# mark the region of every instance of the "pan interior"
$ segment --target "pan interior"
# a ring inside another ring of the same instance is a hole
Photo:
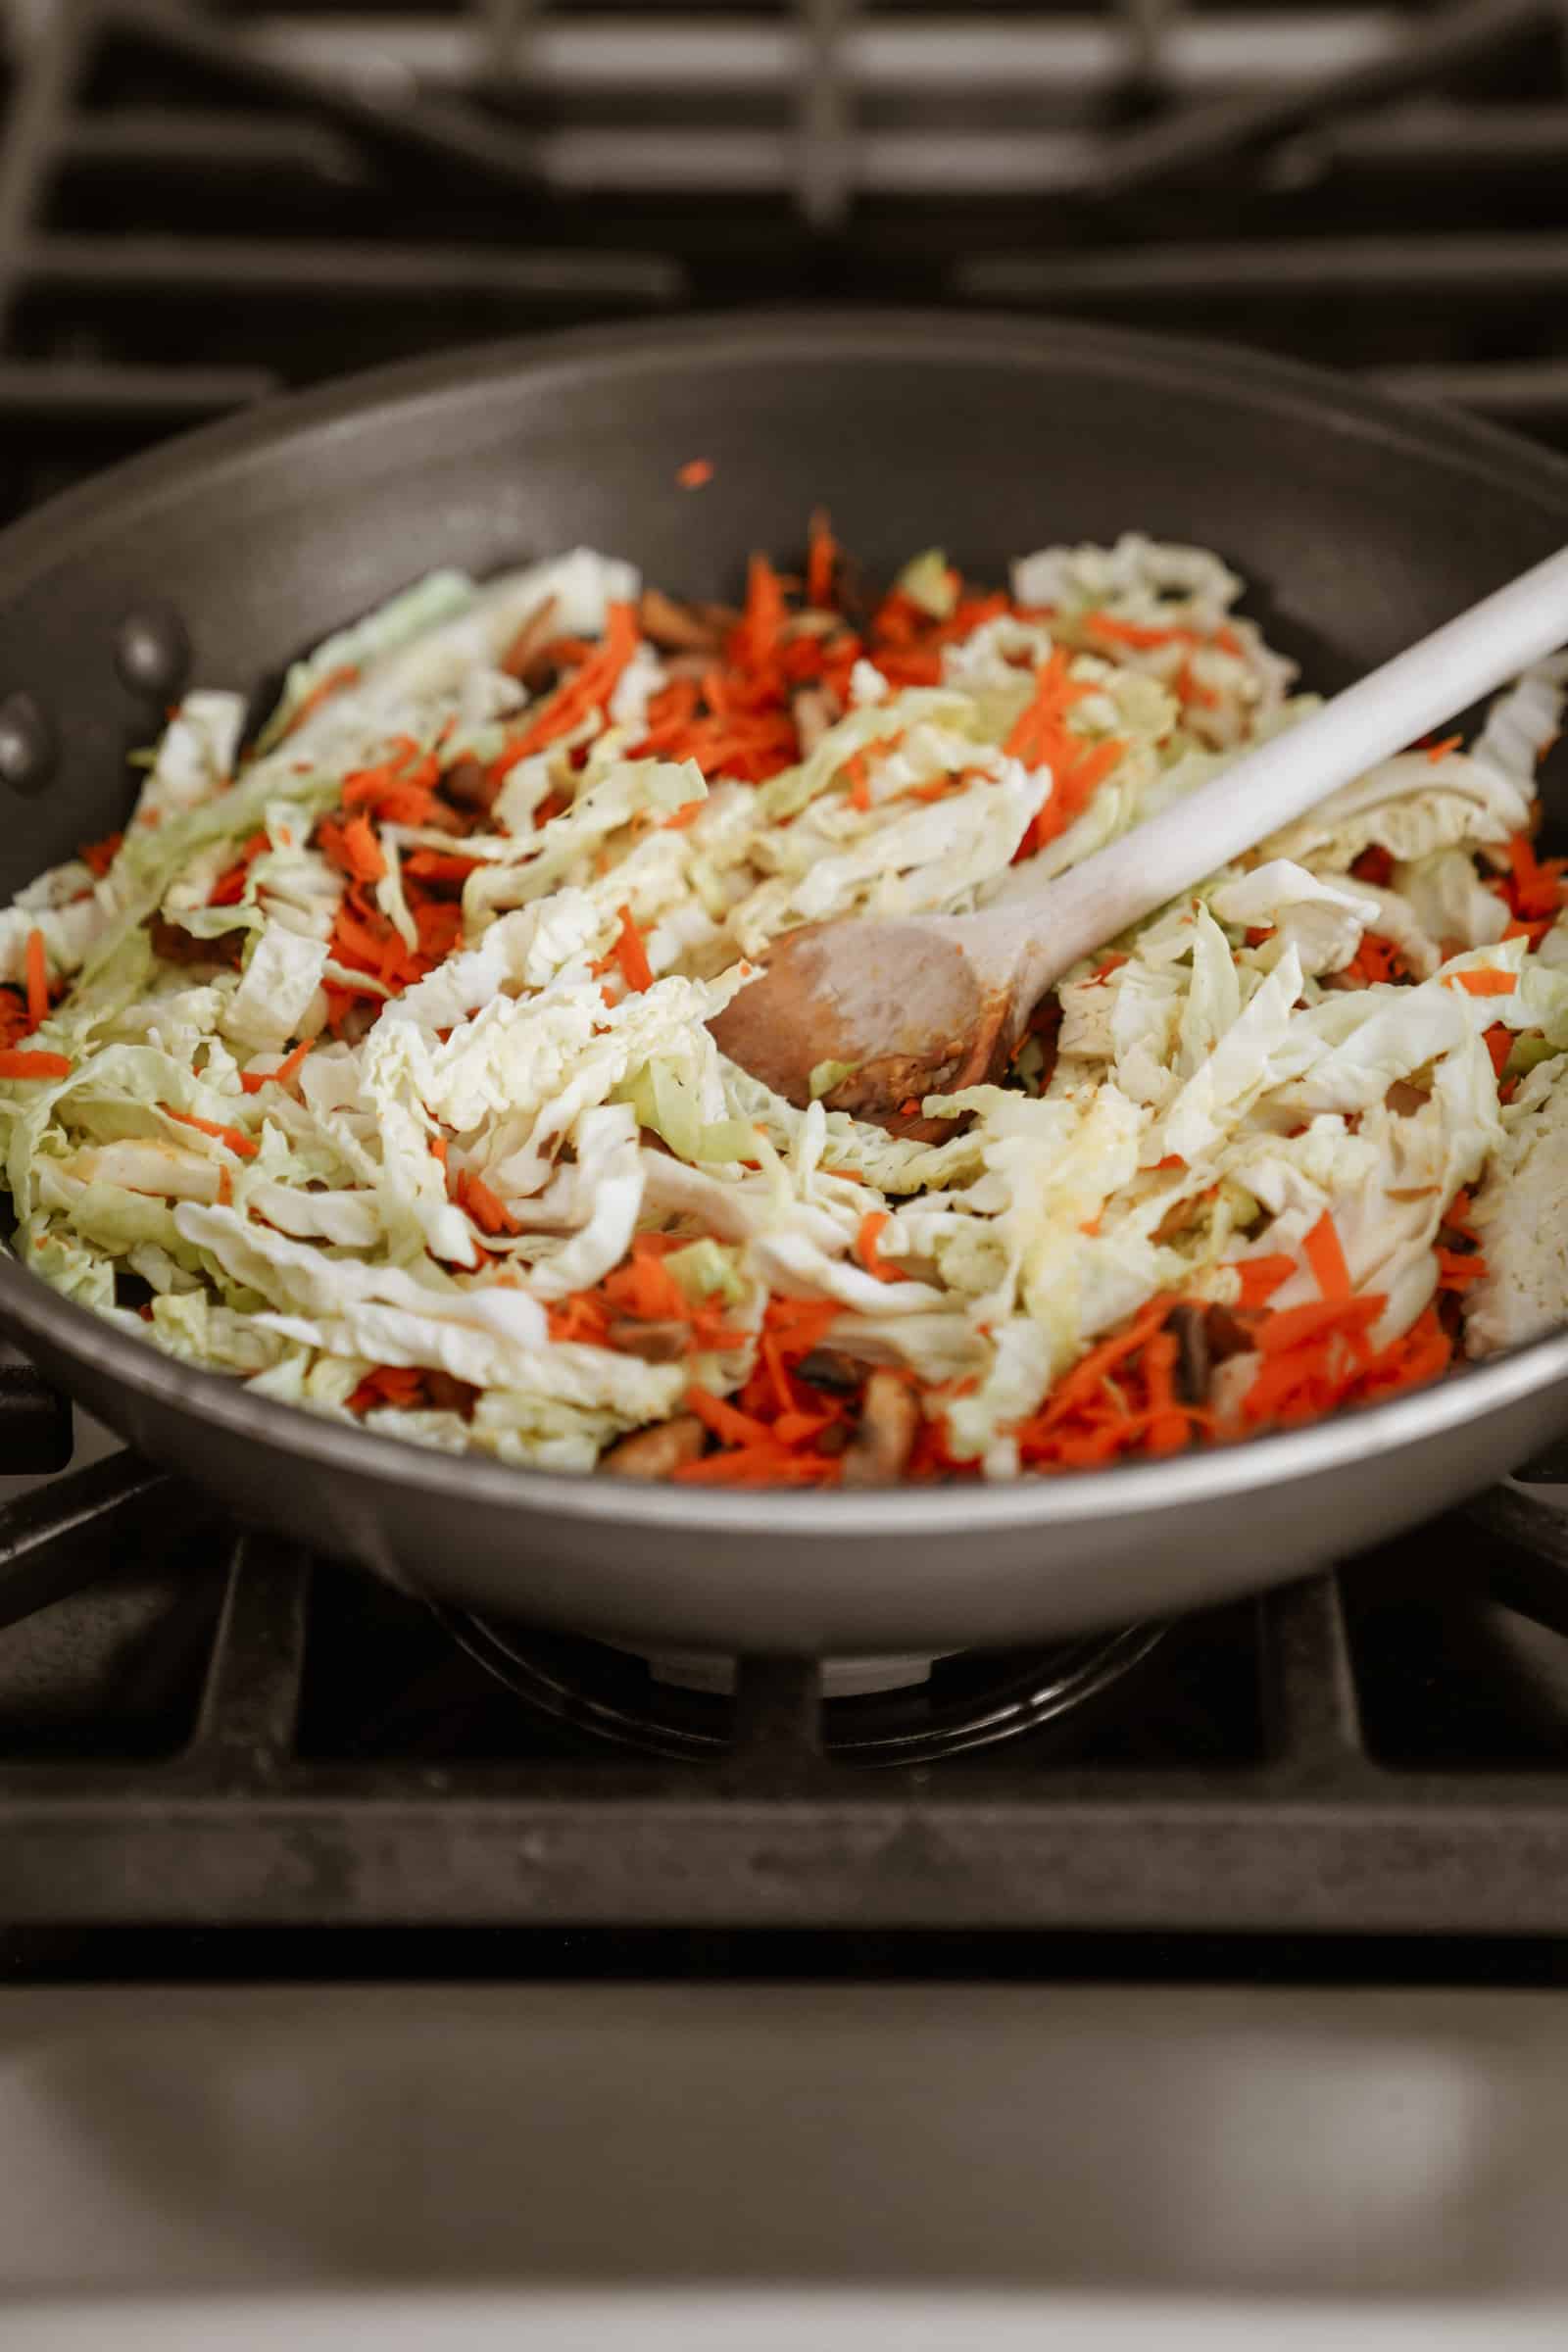
[[[156,597],[176,606],[191,645],[190,681],[255,690],[318,640],[438,564],[481,574],[582,542],[627,557],[679,596],[732,597],[753,548],[798,554],[812,508],[827,507],[839,538],[883,578],[917,548],[938,543],[975,579],[1004,579],[1009,558],[1052,540],[1111,539],[1125,529],[1211,546],[1250,583],[1245,608],[1302,667],[1303,683],[1330,692],[1552,550],[1568,533],[1568,466],[1480,428],[1361,399],[1323,377],[1216,350],[1066,326],[842,315],[590,334],[395,371],[192,438],[34,515],[0,539],[0,697],[24,689],[45,710],[60,750],[47,790],[14,803],[0,836],[0,895],[122,820],[135,783],[123,755],[157,733],[162,709],[127,685],[114,655],[123,620]],[[359,1462],[367,1485],[409,1449],[304,1423],[306,1415],[219,1395],[226,1384],[123,1342],[6,1265],[0,1291],[11,1319],[53,1344],[54,1359],[116,1381],[119,1422],[147,1450],[202,1464],[201,1423],[233,1425],[242,1402],[254,1433],[300,1455]],[[564,1510],[561,1478],[419,1458],[398,1483]],[[632,1530],[652,1507],[630,1487],[595,1514]],[[1564,837],[1568,765],[1553,760],[1544,787],[1557,837]],[[682,490],[678,470],[699,456],[713,469],[702,491]],[[1114,1491],[1118,1472],[1073,1483]]]

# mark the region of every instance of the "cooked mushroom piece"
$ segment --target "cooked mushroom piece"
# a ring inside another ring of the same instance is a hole
[[[676,1317],[664,1320],[641,1320],[629,1316],[612,1319],[607,1332],[608,1345],[619,1353],[633,1355],[648,1363],[665,1363],[677,1361],[685,1354],[692,1338],[692,1326]]]
[[[716,655],[720,649],[722,628],[696,608],[682,605],[656,588],[646,588],[641,596],[638,618],[643,635],[663,652]]]
[[[552,638],[559,600],[554,594],[543,600],[526,617],[497,664],[504,673],[525,683]]]
[[[843,1483],[847,1486],[876,1486],[898,1482],[906,1469],[919,1429],[920,1407],[916,1393],[901,1375],[885,1368],[873,1371],[866,1383],[858,1431],[843,1456]]]
[[[703,1449],[706,1434],[702,1423],[693,1415],[682,1415],[662,1424],[639,1431],[617,1442],[600,1458],[599,1469],[612,1474],[653,1479],[668,1478],[675,1469],[698,1458]]]

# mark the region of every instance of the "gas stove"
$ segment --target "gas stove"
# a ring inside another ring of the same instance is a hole
[[[1050,1974],[1071,1964],[1161,1974],[1200,1950],[1208,1972],[1451,1973],[1554,1976],[1568,1924],[1568,1530],[1553,1465],[1367,1559],[1262,1601],[1019,1655],[828,1664],[627,1657],[585,1640],[453,1616],[215,1517],[195,1491],[84,1435],[17,1359],[0,1372],[0,1966],[29,1976],[270,1973],[302,1964],[340,1974],[347,1928],[360,1965],[405,1974],[414,1936],[445,1973],[601,1971],[812,1970]],[[14,513],[159,435],[292,384],[483,333],[763,298],[1006,302],[1228,334],[1339,362],[1423,397],[1457,398],[1568,445],[1568,327],[1543,295],[1568,274],[1568,87],[1556,15],[1529,0],[1472,0],[1423,19],[1350,8],[1093,15],[1002,5],[981,16],[932,5],[347,11],[113,0],[12,4],[0,192],[0,513]]]

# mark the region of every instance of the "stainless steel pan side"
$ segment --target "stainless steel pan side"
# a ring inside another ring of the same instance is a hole
[[[1407,412],[1308,372],[1229,352],[1066,325],[839,313],[592,332],[393,369],[190,438],[71,495],[0,536],[0,693],[34,696],[59,742],[52,779],[0,829],[0,895],[121,818],[128,793],[122,755],[158,721],[113,662],[122,619],[160,597],[179,607],[200,682],[257,684],[315,640],[437,562],[482,570],[580,540],[627,554],[681,593],[731,590],[752,546],[794,547],[815,503],[874,567],[938,540],[977,575],[1037,543],[1138,529],[1211,543],[1259,586],[1252,609],[1330,689],[1549,551],[1568,534],[1568,466],[1464,420]],[[618,1638],[728,1649],[843,1653],[993,1644],[1194,1606],[1280,1579],[1427,1516],[1496,1477],[1568,1423],[1568,1336],[1555,1337],[1424,1394],[1276,1440],[1128,1469],[1002,1487],[855,1495],[706,1493],[525,1472],[433,1454],[266,1402],[127,1339],[0,1258],[0,1320],[53,1377],[150,1456],[172,1463],[241,1510],[452,1601]],[[682,493],[674,472],[694,455],[714,465],[708,490]]]

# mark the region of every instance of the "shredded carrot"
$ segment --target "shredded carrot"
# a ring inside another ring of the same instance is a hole
[[[690,826],[706,806],[706,801],[694,800],[683,804],[662,820],[662,829],[684,829]]]
[[[425,1374],[421,1368],[382,1366],[373,1369],[365,1376],[347,1399],[348,1409],[359,1415],[378,1405],[389,1405],[406,1409],[417,1404],[424,1384]]]
[[[42,931],[35,927],[27,935],[24,952],[25,986],[29,1028],[36,1029],[48,1017],[50,1004],[47,952]]]
[[[1514,972],[1483,967],[1468,969],[1446,975],[1444,985],[1463,990],[1467,994],[1479,997],[1500,996],[1515,993],[1517,982]]]
[[[240,850],[235,860],[216,881],[208,895],[208,906],[237,906],[243,898],[252,862],[270,847],[269,835],[263,830],[251,836]]]
[[[1391,983],[1410,977],[1400,952],[1395,944],[1380,934],[1368,930],[1361,938],[1354,957],[1344,969],[1345,977],[1361,987]]]
[[[1484,1032],[1483,1040],[1488,1050],[1495,1075],[1500,1080],[1513,1047],[1513,1034],[1504,1024],[1496,1023]]]
[[[1509,875],[1493,886],[1504,899],[1514,917],[1524,925],[1542,925],[1538,938],[1552,924],[1565,902],[1564,874],[1568,872],[1568,858],[1538,859],[1529,835],[1519,832],[1508,840]]]
[[[342,829],[342,843],[349,866],[356,878],[370,883],[380,880],[387,873],[387,860],[368,817],[363,813],[358,813]]]
[[[0,1079],[37,1080],[70,1076],[75,1066],[69,1058],[53,1053],[19,1050],[0,1050]]]
[[[257,1155],[259,1145],[255,1139],[235,1128],[176,1110],[166,1104],[160,1106],[167,1116],[220,1142],[237,1156],[248,1158]]]
[[[233,1201],[233,1189],[231,1175],[226,1164],[220,1164],[219,1170],[219,1180],[217,1196],[217,1204],[220,1206],[231,1206]]]
[[[1427,751],[1427,758],[1434,764],[1439,763],[1449,755],[1463,746],[1463,735],[1454,733],[1431,745]]]
[[[695,1383],[686,1390],[684,1400],[685,1407],[701,1419],[709,1430],[724,1444],[741,1446],[767,1443],[769,1433],[766,1423],[734,1407]]]
[[[493,1190],[474,1172],[466,1170],[459,1175],[453,1187],[457,1202],[486,1236],[514,1235],[522,1229]]]
[[[297,1045],[273,1071],[261,1073],[240,1072],[240,1082],[243,1090],[250,1094],[260,1093],[269,1083],[286,1087],[296,1074],[311,1049],[313,1041],[307,1040]]]
[[[1458,1291],[1487,1277],[1490,1270],[1484,1255],[1474,1251],[1461,1251],[1440,1246],[1435,1252],[1439,1269],[1440,1288],[1451,1291]]]
[[[1147,650],[1173,644],[1200,646],[1204,642],[1194,630],[1179,626],[1154,626],[1133,623],[1102,611],[1094,611],[1083,615],[1084,625],[1094,634],[1113,643],[1120,643],[1132,649]]]
[[[78,851],[79,858],[95,876],[101,877],[108,872],[122,845],[123,833],[114,832],[99,841],[81,846]]]
[[[882,1233],[891,1221],[889,1212],[881,1210],[867,1211],[859,1221],[855,1244],[856,1255],[866,1272],[882,1282],[896,1282],[905,1279],[901,1271],[885,1262],[879,1254],[878,1244]]]
[[[620,970],[628,990],[634,993],[644,992],[653,985],[654,975],[648,959],[644,939],[633,918],[629,906],[623,906],[617,909],[619,929],[612,951],[612,956]]]
[[[675,479],[681,487],[690,490],[704,486],[712,479],[714,471],[713,464],[706,459],[695,459],[684,463],[677,470]]]
[[[1240,1279],[1239,1304],[1246,1309],[1263,1307],[1268,1299],[1297,1270],[1296,1260],[1286,1253],[1271,1253],[1242,1260],[1237,1263],[1236,1270]]]
[[[1325,1299],[1338,1301],[1348,1298],[1352,1292],[1351,1280],[1338,1232],[1330,1213],[1326,1210],[1304,1239],[1303,1252]]]
[[[1034,695],[1006,738],[1004,751],[1030,768],[1050,767],[1053,780],[1051,795],[1030,822],[1012,858],[1017,863],[1062,833],[1080,813],[1126,750],[1125,744],[1114,738],[1094,746],[1069,730],[1065,720],[1070,710],[1095,690],[1070,676],[1070,656],[1058,646],[1037,672]]]

